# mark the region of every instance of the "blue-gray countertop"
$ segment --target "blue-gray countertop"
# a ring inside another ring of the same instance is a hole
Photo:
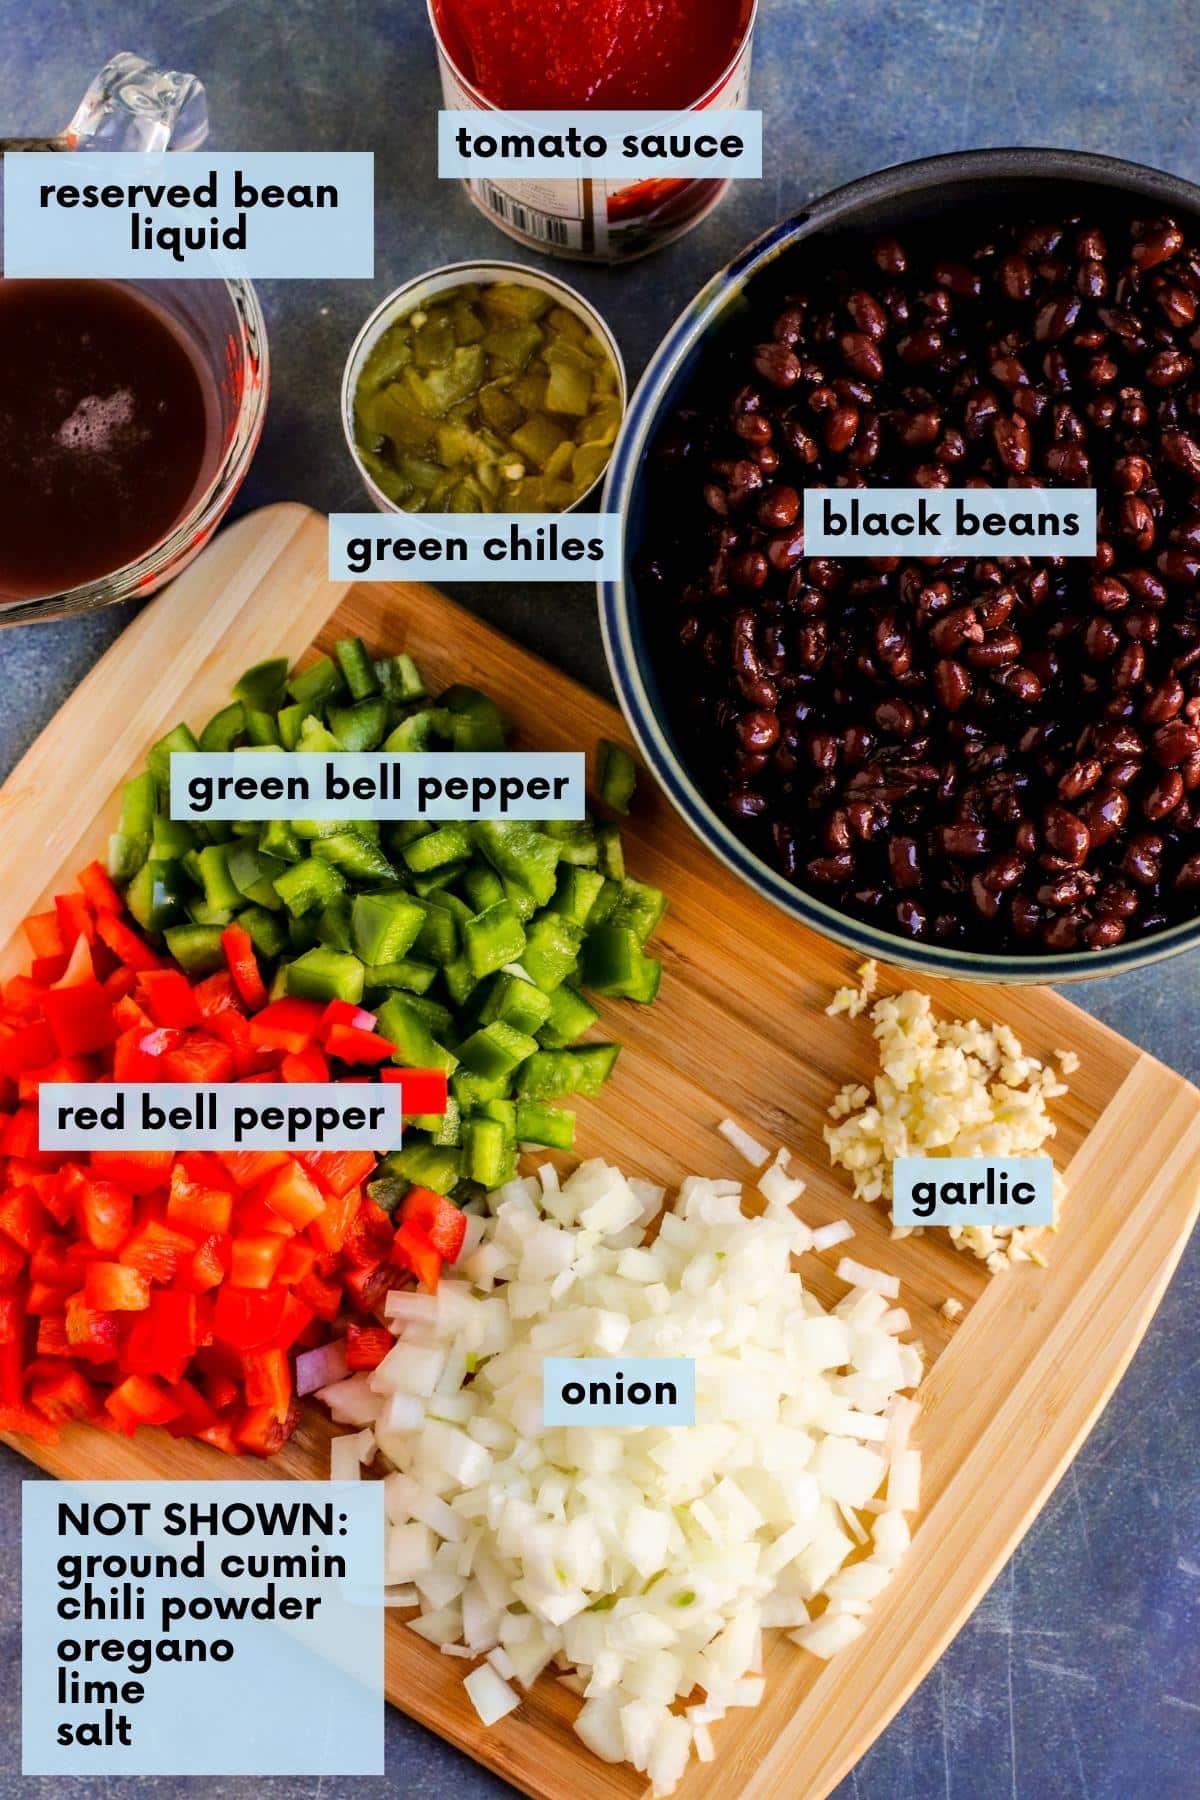
[[[842,1800],[1174,1800],[1200,1794],[1200,1251],[1192,1247],[1128,1375],[1041,1518],[956,1642],[840,1790]],[[566,270],[608,313],[635,378],[670,320],[713,270],[768,224],[823,191],[886,164],[952,149],[1025,143],[1079,147],[1138,159],[1199,180],[1200,11],[1193,0],[1077,0],[1070,7],[1021,0],[761,0],[751,101],[765,110],[765,179],[740,186],[690,237],[626,271]],[[342,443],[335,397],[347,346],[373,301],[411,273],[470,254],[522,254],[435,175],[434,114],[439,102],[433,48],[421,0],[195,0],[194,4],[0,0],[0,133],[43,132],[65,123],[95,68],[120,47],[199,73],[210,89],[214,149],[367,149],[376,153],[377,277],[373,283],[263,284],[274,367],[267,429],[237,510],[286,497],[326,509],[357,506],[360,491]],[[9,768],[129,617],[113,610],[93,618],[0,634],[0,770]],[[1200,956],[1072,992],[1072,998],[1187,1075],[1200,1079],[1195,1013],[1200,993]],[[388,1782],[204,1781],[214,1796],[455,1795],[474,1800],[511,1790],[397,1713],[388,1714]],[[592,595],[585,588],[459,590],[481,613],[597,688],[608,689]],[[12,1675],[0,1692],[0,1792],[47,1790],[19,1770],[19,1483],[29,1466],[0,1451],[0,1662]],[[165,1781],[55,1783],[82,1796],[198,1790]]]

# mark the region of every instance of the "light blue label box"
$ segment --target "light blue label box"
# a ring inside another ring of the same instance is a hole
[[[41,1083],[39,1089],[39,1145],[42,1150],[83,1151],[98,1149],[191,1151],[280,1150],[392,1150],[401,1147],[402,1097],[399,1084],[344,1085],[316,1083]],[[77,1109],[87,1109],[97,1123],[79,1124]]]
[[[762,178],[762,112],[741,110],[663,113],[651,110],[567,112],[535,111],[520,114],[446,110],[438,114],[438,175],[444,179],[573,180],[584,178],[634,182],[651,178]]]
[[[369,152],[174,153],[103,152],[5,154],[4,267],[8,277],[150,279],[183,278],[366,279],[374,275],[373,155]],[[272,189],[298,200],[307,191],[314,204],[268,204]]]
[[[621,568],[621,518],[615,513],[471,515],[429,513],[391,517],[374,513],[335,513],[329,518],[329,574],[331,580],[377,580],[402,574],[441,581],[536,582],[615,579]]]
[[[177,820],[328,820],[347,819],[457,821],[465,819],[580,820],[586,813],[586,769],[584,752],[311,752],[298,756],[289,751],[258,748],[227,752],[172,752],[170,759],[170,816]]]
[[[25,1776],[116,1778],[126,1776],[381,1776],[384,1772],[382,1483],[154,1482],[29,1482],[22,1489],[22,1769]],[[118,1559],[91,1578],[92,1614],[86,1617],[87,1579],[76,1561],[90,1554]],[[117,1572],[132,1556],[151,1557],[149,1572],[124,1578]],[[85,1681],[115,1683],[117,1687],[84,1697]],[[181,1660],[165,1660],[157,1645],[177,1644]],[[187,1559],[177,1573],[154,1558]],[[116,1647],[86,1655],[88,1641]],[[204,1558],[202,1574],[191,1574],[198,1551]],[[289,1557],[285,1565],[251,1560]]]
[[[589,1358],[545,1358],[543,1365],[543,1414],[546,1427],[577,1426],[687,1426],[695,1424],[695,1363],[688,1358]]]
[[[1094,489],[1048,488],[1010,490],[894,488],[842,490],[810,488],[804,494],[804,528],[807,555],[951,555],[1092,557],[1096,546],[1096,494]],[[1033,516],[1033,528],[1023,528],[1024,516]],[[882,530],[870,522],[881,518],[889,529]],[[1039,516],[1046,521],[1046,531],[1037,531]]]
[[[1048,1226],[1054,1224],[1053,1164],[1049,1157],[982,1158],[902,1157],[893,1162],[893,1221],[901,1225],[961,1225]]]

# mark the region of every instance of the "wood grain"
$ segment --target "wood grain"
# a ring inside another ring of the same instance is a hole
[[[874,1051],[866,1026],[823,1016],[831,989],[849,977],[854,959],[756,898],[714,860],[647,781],[627,833],[630,869],[669,892],[672,907],[655,944],[666,968],[655,1008],[607,1007],[605,1025],[626,1047],[602,1099],[580,1106],[579,1149],[672,1184],[688,1171],[742,1177],[746,1168],[714,1128],[730,1112],[766,1141],[789,1143],[806,1167],[805,1217],[852,1219],[858,1256],[896,1272],[931,1365],[923,1390],[924,1502],[912,1550],[863,1637],[831,1664],[819,1664],[781,1639],[769,1648],[765,1703],[717,1727],[717,1763],[693,1769],[679,1791],[686,1800],[821,1800],[862,1754],[971,1612],[1065,1470],[1143,1335],[1200,1208],[1200,1093],[1048,989],[974,987],[885,972],[883,987],[922,986],[946,1012],[1008,1022],[1035,1055],[1071,1047],[1082,1057],[1069,1099],[1057,1104],[1056,1158],[1072,1192],[1047,1271],[1024,1269],[994,1280],[934,1235],[891,1242],[881,1213],[849,1199],[843,1177],[828,1168],[820,1134],[829,1097],[846,1079],[870,1077]],[[179,717],[198,725],[223,702],[242,667],[267,654],[302,655],[349,631],[388,651],[407,649],[436,682],[474,681],[502,701],[520,748],[589,748],[601,734],[630,741],[613,709],[426,587],[328,583],[324,521],[296,506],[275,506],[234,525],[120,637],[0,790],[0,972],[26,961],[19,922],[105,845],[123,779]],[[604,1800],[646,1792],[639,1776],[592,1759],[569,1729],[577,1702],[545,1679],[499,1727],[484,1734],[461,1690],[461,1669],[390,1616],[387,1633],[387,1693],[395,1703],[526,1792],[552,1800]],[[53,1448],[9,1440],[54,1474],[79,1478],[311,1478],[324,1473],[329,1429],[313,1408],[290,1444],[269,1464],[249,1467],[152,1431],[128,1441],[75,1427]],[[826,1300],[841,1291],[829,1265],[809,1257],[805,1276]],[[939,1312],[949,1295],[969,1309],[955,1328]]]

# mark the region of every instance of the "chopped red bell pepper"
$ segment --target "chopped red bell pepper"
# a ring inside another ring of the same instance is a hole
[[[196,1031],[187,1034],[179,1046],[167,1052],[163,1059],[163,1077],[168,1080],[188,1083],[227,1082],[234,1076],[234,1058],[232,1050],[218,1038]]]
[[[230,1231],[235,1197],[230,1191],[202,1186],[190,1180],[184,1170],[177,1165],[172,1174],[166,1216],[170,1226],[197,1242],[214,1235],[224,1236]]]
[[[36,1102],[41,1087],[55,1084],[88,1082],[94,1079],[97,1072],[94,1058],[73,1057],[58,1059],[39,1070],[25,1072],[18,1079],[18,1096],[20,1100]]]
[[[251,1036],[257,1044],[294,1053],[301,1051],[319,1036],[324,1010],[318,1002],[291,997],[285,997],[269,1003],[250,1023]]]
[[[59,956],[35,958],[31,966],[31,977],[40,990],[44,990],[55,985],[67,970],[69,958],[65,952]]]
[[[58,1441],[58,1428],[31,1407],[18,1406],[14,1407],[0,1407],[0,1431],[29,1437],[42,1443],[53,1444]]]
[[[84,896],[77,893],[66,893],[55,896],[55,905],[64,945],[74,945],[78,938],[82,937],[90,944],[96,936],[96,929],[92,910]]]
[[[96,916],[96,928],[98,936],[120,962],[138,971],[153,970],[165,966],[161,958],[146,944],[142,938],[115,913],[101,911]]]
[[[352,1321],[347,1326],[345,1338],[346,1365],[350,1371],[371,1370],[378,1366],[395,1345],[396,1340],[392,1332],[384,1326],[376,1325],[372,1326],[360,1325]]]
[[[387,1293],[403,1283],[402,1270],[393,1262],[387,1261],[370,1268],[349,1267],[342,1272],[341,1279],[355,1309],[362,1315],[373,1315],[381,1305]]]
[[[57,1043],[45,1020],[39,1019],[14,1031],[0,1039],[0,1070],[14,1077],[27,1070],[40,1068],[51,1062],[57,1054]]]
[[[0,1345],[19,1343],[23,1341],[25,1327],[26,1307],[20,1295],[13,1293],[0,1295]]]
[[[118,1347],[118,1333],[115,1319],[109,1314],[89,1308],[81,1293],[69,1297],[66,1303],[65,1314],[67,1340],[74,1354],[97,1364],[115,1360]]]
[[[137,1269],[119,1263],[95,1261],[88,1266],[84,1279],[83,1294],[88,1307],[101,1312],[130,1312],[144,1310],[150,1304],[151,1290],[148,1277]]]
[[[120,1365],[128,1373],[157,1376],[173,1383],[181,1379],[199,1342],[197,1297],[189,1293],[159,1288],[151,1293],[149,1307],[136,1315],[120,1353]]]
[[[114,1007],[132,994],[137,978],[136,972],[122,965],[118,965],[102,977],[102,985],[114,1003]]]
[[[192,1238],[151,1217],[144,1217],[119,1250],[118,1261],[137,1270],[153,1283],[170,1283],[183,1267],[191,1263],[195,1248]]]
[[[140,1424],[164,1425],[178,1417],[183,1409],[182,1404],[161,1381],[140,1372],[128,1376],[105,1397],[104,1404],[121,1432],[130,1436]]]
[[[317,1150],[297,1152],[297,1159],[327,1194],[340,1197],[369,1178],[374,1171],[377,1159],[374,1153],[369,1151],[326,1151]]]
[[[276,1347],[289,1349],[307,1333],[314,1320],[314,1312],[289,1290],[281,1321],[274,1340]]]
[[[34,1409],[53,1424],[60,1425],[75,1420],[93,1420],[101,1406],[98,1392],[79,1370],[71,1367],[40,1370],[33,1375],[30,1385],[30,1401]]]
[[[241,1448],[251,1453],[265,1457],[275,1454],[292,1434],[299,1417],[299,1407],[293,1402],[282,1420],[271,1406],[248,1407],[233,1430],[233,1441]]]
[[[39,1241],[29,1256],[29,1273],[31,1281],[65,1289],[72,1292],[77,1289],[86,1271],[87,1263],[82,1252],[90,1253],[91,1247],[72,1243],[52,1232],[47,1232]]]
[[[328,1254],[340,1252],[352,1225],[362,1198],[360,1187],[349,1188],[344,1194],[329,1194],[324,1211],[316,1217],[308,1228],[310,1236],[320,1252]]]
[[[193,991],[203,1018],[210,1021],[221,1012],[232,1010],[241,1013],[243,1009],[228,969],[218,971],[196,984]]]
[[[428,1291],[437,1292],[442,1262],[440,1254],[422,1230],[414,1223],[404,1223],[396,1230],[392,1254],[399,1265],[411,1271]]]
[[[100,861],[93,861],[78,873],[76,878],[78,886],[96,911],[119,913],[123,910],[123,901]]]
[[[395,1067],[380,1070],[380,1081],[400,1084],[401,1088],[401,1102],[403,1113],[410,1117],[422,1114],[444,1114],[447,1108],[448,1080],[443,1071]]]
[[[232,1240],[230,1279],[234,1287],[252,1289],[265,1289],[271,1286],[283,1247],[283,1241],[277,1234],[236,1235]]]
[[[285,1241],[276,1270],[276,1279],[281,1285],[292,1286],[304,1280],[313,1269],[316,1259],[316,1251],[312,1246],[294,1238]]]
[[[342,1252],[346,1261],[355,1267],[368,1268],[376,1266],[386,1259],[392,1246],[392,1226],[388,1215],[371,1199],[362,1199],[342,1247]]]
[[[259,1348],[273,1343],[282,1323],[288,1298],[287,1290],[281,1287],[264,1289],[238,1288],[226,1283],[217,1290],[214,1317],[214,1334],[219,1341],[239,1351]]]
[[[60,1054],[70,1056],[102,1050],[115,1041],[118,1032],[111,1001],[100,984],[93,978],[77,985],[49,990],[42,999],[44,1013]]]
[[[243,1014],[232,1007],[208,1016],[207,1022],[209,1030],[233,1051],[236,1076],[240,1079],[255,1075],[264,1075],[268,1080],[273,1078],[269,1072],[274,1068],[276,1052],[257,1045],[252,1038],[249,1022]]]
[[[184,1029],[201,1024],[202,1015],[193,989],[180,971],[169,969],[155,969],[142,972],[137,977],[137,991],[152,1020],[160,1026]]]
[[[293,1387],[290,1368],[286,1354],[282,1349],[273,1348],[247,1352],[243,1358],[246,1398],[251,1406],[270,1406],[279,1418],[285,1416],[293,1399]]]
[[[319,1319],[330,1322],[336,1318],[340,1309],[342,1290],[340,1284],[319,1274],[314,1268],[297,1281],[293,1290],[295,1297],[312,1310]]]
[[[135,1194],[144,1195],[167,1186],[174,1158],[172,1151],[144,1150],[93,1150],[90,1156],[91,1167],[94,1172]]]
[[[252,1188],[268,1174],[290,1162],[289,1152],[283,1151],[247,1151],[218,1151],[219,1159],[238,1188],[244,1190]]]
[[[298,1163],[290,1160],[287,1164],[270,1175],[259,1190],[261,1198],[269,1209],[288,1221],[297,1230],[303,1229],[325,1211],[326,1200],[312,1179]]]
[[[52,985],[57,989],[69,989],[86,986],[93,981],[99,982],[106,995],[114,1002],[119,996],[110,994],[105,985],[105,980],[113,965],[102,945],[97,945],[95,953],[85,936],[81,935],[74,940],[64,970]]]
[[[208,1292],[223,1281],[228,1271],[230,1260],[228,1238],[214,1235],[198,1243],[190,1264],[181,1273],[180,1278],[191,1291]]]
[[[395,1046],[376,1032],[336,1025],[328,1031],[325,1041],[330,1056],[353,1065],[374,1065],[391,1060],[395,1053]]]
[[[125,1187],[99,1176],[78,1172],[78,1183],[75,1194],[78,1222],[88,1242],[101,1251],[117,1251],[128,1236],[133,1225],[134,1201],[132,1193]]]
[[[196,1435],[217,1423],[217,1413],[207,1399],[192,1382],[185,1378],[172,1385],[167,1391],[172,1402],[176,1403],[181,1410],[174,1418],[166,1422],[166,1428],[172,1436]]]
[[[295,1235],[296,1227],[281,1215],[270,1208],[259,1193],[252,1193],[239,1204],[237,1220],[241,1234],[258,1235],[275,1235],[286,1241]]]
[[[222,932],[221,941],[230,974],[241,999],[249,1010],[256,1011],[266,1005],[268,995],[258,965],[252,940],[244,927],[233,922]]]
[[[145,1027],[137,1027],[122,1032],[116,1041],[113,1053],[113,1080],[122,1083],[141,1083],[159,1079],[160,1061],[144,1048]]]
[[[46,1314],[39,1318],[36,1341],[36,1349],[39,1357],[70,1357],[74,1352],[67,1335],[65,1314]]]
[[[39,914],[29,915],[23,922],[23,929],[35,958],[43,959],[66,955],[69,947],[63,936],[60,916],[56,908]]]
[[[32,1020],[41,1016],[41,991],[30,976],[20,975],[11,978],[3,984],[3,1010],[10,1019]]]
[[[17,1245],[6,1239],[0,1239],[0,1291],[11,1291],[19,1279],[26,1265],[26,1255]]]
[[[177,1153],[172,1173],[172,1181],[179,1170],[191,1182],[198,1186],[228,1189],[230,1184],[225,1168],[217,1154],[211,1151],[185,1150]]]
[[[56,1165],[58,1158],[53,1152],[42,1153],[39,1146],[38,1109],[32,1105],[21,1105],[8,1119],[4,1127],[2,1143],[0,1149],[4,1155],[28,1161],[44,1167]]]
[[[401,1216],[403,1223],[417,1225],[445,1262],[455,1262],[462,1248],[466,1234],[466,1216],[451,1200],[425,1187],[413,1186],[404,1196],[401,1203]]]
[[[27,1187],[0,1195],[0,1232],[27,1253],[32,1253],[48,1228],[46,1212],[34,1189]]]
[[[314,1043],[300,1051],[286,1053],[281,1060],[279,1072],[284,1082],[292,1083],[325,1083],[330,1081],[331,1075],[329,1064],[324,1052]]]
[[[327,1003],[322,1019],[321,1036],[325,1037],[331,1029],[338,1026],[372,1032],[376,1025],[376,1015],[365,1008],[341,999],[334,999]]]

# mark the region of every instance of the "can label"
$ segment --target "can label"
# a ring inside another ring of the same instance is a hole
[[[651,178],[633,182],[617,179],[498,180],[480,176],[463,182],[473,202],[510,236],[535,249],[587,260],[618,262],[646,254],[686,232],[715,206],[728,187],[728,178]],[[746,107],[750,79],[751,36],[748,32],[733,66],[697,111],[743,111]],[[449,111],[490,111],[461,79],[438,41],[438,57],[445,108]]]

